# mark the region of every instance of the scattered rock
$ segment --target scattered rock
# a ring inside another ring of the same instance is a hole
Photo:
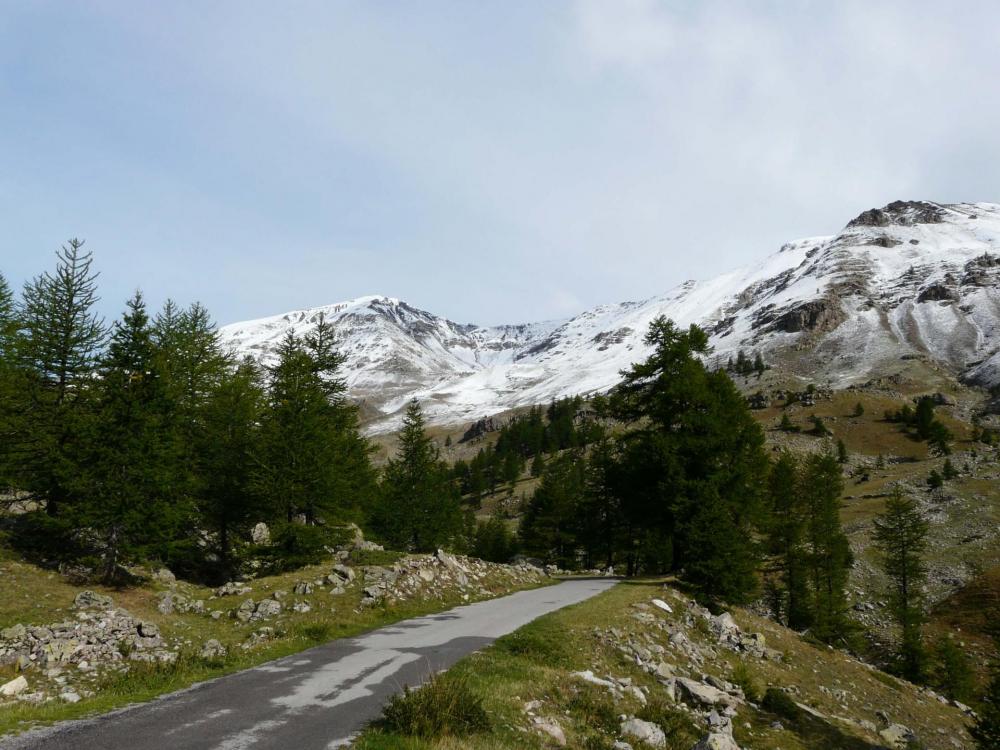
[[[666,748],[666,737],[664,731],[657,724],[633,717],[622,721],[620,728],[621,733],[627,737],[643,742],[652,747],[657,748]]]
[[[28,688],[28,682],[24,676],[20,676],[0,686],[0,696],[7,697],[13,697],[19,695]]]
[[[558,722],[554,719],[549,718],[535,717],[533,720],[533,724],[536,730],[546,735],[554,741],[558,746],[562,747],[566,746],[566,739],[564,731]]]
[[[108,596],[102,595],[91,590],[80,591],[74,599],[74,608],[79,609],[92,609],[107,610],[113,608],[113,600]]]
[[[210,639],[203,644],[199,653],[200,657],[206,659],[224,658],[227,653],[227,649],[216,639]]]

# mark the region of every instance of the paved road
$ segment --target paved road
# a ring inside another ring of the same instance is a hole
[[[614,580],[573,580],[402,622],[354,638],[339,640],[270,663],[91,720],[69,722],[0,742],[2,750],[291,750],[318,750],[343,746],[360,728],[379,715],[387,698],[407,685],[419,685],[431,672],[447,668],[461,658],[542,615],[587,599],[613,586]]]

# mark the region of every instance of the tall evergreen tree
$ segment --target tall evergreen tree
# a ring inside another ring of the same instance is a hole
[[[797,630],[808,628],[812,623],[813,600],[808,577],[809,565],[805,544],[806,516],[798,463],[793,455],[786,451],[781,453],[771,470],[768,483],[770,503],[770,518],[768,526],[768,546],[777,576],[774,607],[776,616],[788,626]]]
[[[625,436],[625,443],[641,443],[642,449],[625,449],[626,464],[635,468],[634,480],[625,482],[639,490],[640,502],[630,500],[627,506],[635,521],[659,539],[658,544],[672,547],[673,567],[684,570],[686,577],[706,594],[738,601],[747,598],[755,587],[759,551],[752,531],[761,519],[763,482],[768,468],[762,431],[748,410],[745,400],[724,371],[708,372],[700,358],[708,353],[708,334],[694,325],[684,333],[662,316],[652,322],[645,341],[655,349],[646,361],[632,366],[612,401],[617,418],[638,425]]]
[[[198,503],[200,521],[213,536],[219,561],[218,577],[228,579],[236,570],[238,560],[234,554],[237,539],[246,538],[251,525],[262,517],[261,501],[253,490],[253,484],[258,436],[257,428],[264,406],[265,399],[257,366],[248,360],[236,368],[226,372],[214,386],[203,413],[204,429],[196,443],[203,477]]]
[[[463,523],[458,492],[450,478],[447,465],[440,459],[437,447],[426,433],[423,414],[418,402],[414,400],[407,407],[400,436],[397,455],[388,461],[383,473],[378,500],[372,514],[372,522],[379,534],[397,548],[418,551],[429,551],[441,546],[453,545],[459,541]]]
[[[926,565],[923,558],[927,543],[928,524],[920,514],[914,499],[905,496],[897,487],[887,502],[885,511],[875,522],[875,538],[883,556],[883,566],[892,583],[890,601],[892,612],[901,630],[901,642],[898,656],[901,675],[912,681],[921,681],[925,675],[926,657],[921,634],[921,626],[924,620],[922,586],[926,578]]]
[[[92,271],[92,254],[82,249],[83,241],[72,239],[57,253],[58,263],[54,273],[45,273],[26,284],[23,293],[20,314],[23,337],[19,347],[21,364],[30,374],[25,386],[23,408],[26,417],[19,464],[23,470],[18,484],[44,502],[49,515],[56,516],[70,499],[69,487],[76,470],[70,458],[85,416],[86,397],[92,383],[105,335],[104,323],[93,310],[97,302],[96,273]]]
[[[11,484],[13,472],[18,460],[18,437],[24,433],[20,426],[24,418],[24,405],[21,398],[24,390],[24,382],[17,361],[17,346],[19,339],[19,324],[12,290],[4,276],[0,273],[0,491]]]
[[[563,568],[575,568],[581,522],[581,500],[585,491],[584,463],[580,456],[567,452],[554,457],[547,464],[540,483],[533,494],[522,518],[520,535],[525,548],[545,559]]]
[[[277,363],[268,370],[268,407],[261,420],[261,439],[258,454],[257,491],[272,503],[271,517],[290,524],[299,515],[310,525],[348,520],[355,515],[362,499],[371,492],[373,477],[370,461],[370,446],[359,433],[356,408],[343,397],[345,387],[338,370],[343,360],[332,350],[332,333],[327,322],[320,320],[315,332],[303,341],[290,332],[277,349]]]
[[[109,581],[114,580],[122,563],[156,551],[190,521],[187,510],[167,495],[171,469],[169,437],[163,429],[165,411],[168,407],[162,378],[156,367],[155,347],[152,341],[148,315],[140,293],[129,300],[125,316],[115,324],[108,350],[101,363],[94,417],[89,422],[88,439],[80,450],[76,483],[80,498],[72,510],[73,519],[79,526],[95,530],[101,537],[104,578]]]
[[[825,642],[841,641],[851,631],[847,614],[846,584],[853,560],[848,541],[842,529],[839,514],[843,481],[840,467],[835,458],[827,454],[812,454],[805,460],[800,485],[806,520],[806,536],[813,601],[813,614],[812,633]]]

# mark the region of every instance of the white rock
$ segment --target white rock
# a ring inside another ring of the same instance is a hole
[[[723,732],[712,732],[702,739],[694,746],[693,750],[741,750],[732,736]]]
[[[651,603],[658,608],[668,613],[672,613],[673,611],[669,604],[662,600],[657,598],[654,598]]]
[[[28,683],[24,676],[20,676],[0,686],[0,696],[7,697],[12,697],[18,695],[28,688]]]
[[[656,724],[633,717],[622,722],[620,728],[622,734],[633,739],[644,742],[654,748],[666,748],[666,736],[662,729]]]
[[[566,746],[566,739],[565,734],[559,723],[554,719],[548,718],[536,717],[533,721],[535,728],[539,731],[549,736],[558,746],[562,747]]]

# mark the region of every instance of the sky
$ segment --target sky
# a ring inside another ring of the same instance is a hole
[[[497,324],[566,317],[598,304],[648,298],[691,278],[703,278],[756,262],[797,237],[835,233],[859,211],[898,199],[1000,202],[1000,2],[738,2],[643,0],[268,2],[0,0],[0,270],[15,287],[54,264],[55,250],[71,236],[85,239],[101,275],[102,312],[112,319],[137,287],[155,307],[167,299],[203,302],[222,324],[374,294],[393,296],[456,321]]]

